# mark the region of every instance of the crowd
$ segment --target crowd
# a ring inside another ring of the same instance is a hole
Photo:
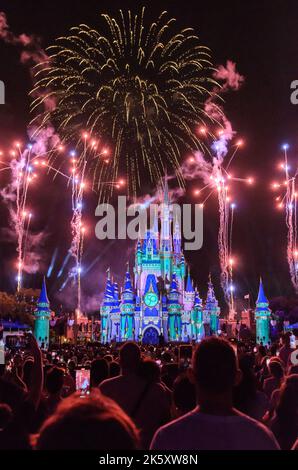
[[[1,366],[0,387],[0,449],[70,449],[123,450],[142,449],[165,450],[281,450],[298,449],[298,367],[295,363],[289,335],[285,334],[267,350],[263,345],[257,347],[250,342],[242,342],[213,337],[204,340],[198,345],[180,345],[174,344],[163,346],[141,345],[131,342],[103,346],[97,343],[78,345],[52,345],[48,351],[42,351],[33,336],[29,334],[26,348],[7,351],[5,365]],[[90,385],[78,387],[77,372],[82,369],[90,372]]]

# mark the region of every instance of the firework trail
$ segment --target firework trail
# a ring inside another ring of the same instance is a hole
[[[107,167],[99,161],[92,168],[94,188],[99,186],[102,180],[116,180],[120,167],[127,172],[128,190],[134,196],[140,185],[140,169],[144,167],[152,181],[160,180],[165,173],[167,166],[175,172],[179,183],[183,185],[183,176],[180,172],[180,156],[183,151],[203,148],[202,140],[195,130],[196,126],[216,121],[206,112],[205,102],[212,95],[214,100],[216,81],[212,75],[214,70],[211,62],[209,49],[201,45],[200,40],[191,28],[180,30],[176,28],[174,19],[163,12],[156,21],[148,26],[144,18],[144,7],[139,14],[120,10],[118,19],[102,14],[102,25],[98,31],[85,25],[71,28],[69,36],[57,39],[55,44],[48,49],[49,61],[43,68],[38,68],[33,95],[39,95],[33,102],[32,107],[41,128],[50,121],[65,141],[71,140],[80,128],[84,128],[114,147],[113,164]],[[54,110],[44,110],[45,100],[55,100]]]
[[[83,242],[85,229],[82,224],[83,207],[83,203],[85,183],[84,179],[85,175],[87,146],[85,141],[84,151],[80,157],[83,161],[80,173],[77,163],[74,152],[71,152],[72,160],[71,184],[72,192],[72,218],[70,224],[71,226],[72,240],[69,252],[75,261],[75,277],[77,284],[77,311],[79,314],[81,307],[81,272],[82,268],[81,263],[83,252]]]
[[[22,151],[18,142],[10,153],[12,158],[5,168],[11,171],[11,181],[0,193],[3,199],[8,205],[11,226],[15,231],[17,243],[17,290],[19,291],[22,285],[22,274],[24,263],[24,258],[28,233],[32,215],[26,208],[29,185],[33,181],[36,176],[32,166],[32,154],[31,147]]]
[[[49,166],[50,170],[55,172],[61,175],[67,179],[67,186],[71,188],[71,199],[72,215],[70,223],[72,238],[69,250],[70,257],[74,259],[75,265],[68,272],[68,278],[61,287],[60,292],[66,286],[69,280],[72,280],[73,285],[77,285],[77,299],[76,318],[78,319],[81,314],[81,277],[83,270],[82,261],[86,228],[83,223],[84,196],[86,188],[90,185],[86,182],[88,161],[103,159],[106,165],[109,162],[108,149],[104,146],[99,145],[99,141],[95,139],[87,132],[83,132],[81,138],[77,140],[74,150],[70,150],[69,154],[71,161],[70,175],[68,176],[63,168],[66,162],[61,158],[61,154],[65,149],[63,145],[60,145],[55,155],[51,160],[59,163],[59,167],[52,167],[53,163]],[[112,186],[120,189],[125,184],[123,179],[113,181],[101,181],[101,186]]]
[[[236,64],[228,60],[226,66],[220,65],[213,75],[216,80],[224,81],[220,89],[215,87],[211,95],[205,103],[205,110],[214,122],[218,123],[220,127],[217,132],[212,132],[204,126],[200,126],[196,132],[212,143],[205,144],[206,152],[197,151],[181,165],[181,172],[185,180],[201,180],[204,184],[202,188],[195,190],[195,195],[203,195],[202,206],[216,192],[218,202],[219,220],[218,240],[219,258],[221,273],[221,283],[229,309],[230,315],[233,315],[234,306],[233,265],[234,261],[232,257],[232,234],[235,204],[231,202],[230,187],[232,181],[245,181],[251,184],[253,179],[233,178],[229,172],[229,168],[239,148],[244,143],[240,140],[231,146],[235,134],[230,123],[221,107],[214,103],[214,98],[230,90],[238,90],[245,79],[236,70]]]
[[[215,195],[218,201],[219,219],[218,242],[220,267],[221,271],[221,283],[231,314],[233,311],[233,305],[234,301],[233,296],[234,289],[233,282],[233,265],[234,261],[232,255],[232,233],[234,218],[234,211],[236,206],[232,199],[232,195],[231,190],[233,182],[245,182],[250,185],[255,181],[251,177],[243,178],[239,178],[232,175],[229,170],[230,164],[243,144],[241,139],[232,144],[228,142],[222,130],[220,130],[218,139],[211,144],[212,155],[205,155],[201,152],[196,152],[184,162],[181,168],[185,179],[194,181],[201,180],[204,186],[194,190],[194,195],[201,197],[201,204],[203,207],[211,196]],[[200,130],[206,134],[205,128]],[[231,147],[230,151],[228,145]]]
[[[283,147],[284,159],[279,168],[284,172],[284,181],[278,183],[276,182],[272,184],[274,190],[284,188],[285,192],[274,198],[277,202],[277,207],[280,209],[285,209],[285,218],[287,229],[287,257],[292,285],[298,294],[298,261],[297,238],[297,202],[296,181],[298,173],[297,168],[292,176],[291,173],[291,169],[288,163],[288,153],[289,145],[284,143]]]

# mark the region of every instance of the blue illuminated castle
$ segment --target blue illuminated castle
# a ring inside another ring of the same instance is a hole
[[[271,312],[269,308],[269,303],[264,291],[262,280],[261,278],[260,280],[258,296],[256,303],[255,315],[256,327],[256,342],[265,346],[269,345],[270,337],[270,324]]]
[[[134,340],[149,344],[157,344],[162,335],[165,342],[172,341],[199,341],[206,335],[217,334],[220,310],[215,295],[211,279],[209,279],[207,298],[204,306],[198,292],[193,285],[190,274],[187,270],[181,244],[181,232],[178,218],[173,221],[173,212],[169,202],[168,187],[165,183],[164,194],[164,199],[159,216],[156,212],[152,226],[146,233],[142,240],[140,236],[136,246],[135,263],[132,276],[128,267],[125,276],[123,288],[120,292],[117,283],[113,282],[108,269],[105,291],[100,311],[101,317],[101,341],[105,343],[116,341]]]
[[[37,304],[37,308],[34,315],[35,316],[34,329],[34,335],[37,340],[39,345],[46,349],[49,344],[49,326],[50,314],[51,314],[49,306],[49,299],[48,301],[45,279],[44,277],[43,281],[39,299]]]

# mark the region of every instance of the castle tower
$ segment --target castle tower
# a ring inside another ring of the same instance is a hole
[[[108,269],[107,274],[106,285],[104,294],[104,298],[102,303],[100,311],[101,319],[101,343],[108,343],[111,339],[111,334],[110,313],[113,308],[115,303],[114,294],[114,290],[113,285],[110,278],[110,269]]]
[[[188,269],[188,273],[186,285],[184,293],[184,297],[183,301],[184,309],[185,311],[189,312],[193,309],[195,296],[195,292],[192,283],[189,270]]]
[[[173,239],[174,255],[176,263],[178,263],[181,257],[181,232],[179,223],[178,218],[176,218],[173,231]]]
[[[196,289],[195,294],[194,307],[191,313],[191,333],[192,339],[196,341],[200,341],[204,338],[205,334],[204,324],[203,319],[203,309],[202,300],[199,295],[198,291]]]
[[[214,289],[212,282],[210,277],[209,279],[207,297],[204,312],[204,322],[210,325],[210,334],[217,334],[218,328],[220,309],[218,305],[218,302],[215,296]]]
[[[170,289],[168,296],[168,303],[167,307],[168,313],[168,337],[170,341],[174,341],[181,340],[182,330],[181,307],[179,303],[179,293],[175,274],[173,274]]]
[[[268,307],[269,303],[264,292],[263,285],[261,277],[260,279],[258,297],[256,303],[255,315],[256,327],[256,340],[257,344],[262,344],[265,346],[269,344],[270,338],[270,318],[271,312]]]
[[[122,293],[121,299],[120,316],[120,322],[121,340],[133,340],[138,338],[138,330],[136,333],[134,313],[135,315],[135,303],[134,294],[131,281],[129,270],[128,269],[125,275],[124,289]]]
[[[163,203],[161,206],[161,228],[160,245],[161,265],[161,269],[163,278],[170,280],[172,273],[172,248],[171,225],[171,220],[172,218],[170,210],[168,185],[167,180],[165,180],[164,189],[164,196]]]
[[[46,285],[45,278],[43,278],[42,288],[35,313],[34,334],[35,337],[38,342],[39,346],[43,346],[46,350],[49,345],[49,326],[50,314],[49,301],[47,295]]]

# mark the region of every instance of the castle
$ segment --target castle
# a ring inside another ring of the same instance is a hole
[[[138,240],[135,253],[135,263],[132,277],[128,268],[125,276],[123,289],[119,293],[119,287],[111,278],[109,269],[107,277],[104,295],[100,310],[101,320],[101,343],[107,343],[114,341],[136,340],[147,344],[157,344],[162,336],[165,342],[172,341],[186,342],[199,341],[206,335],[217,334],[218,330],[220,309],[214,291],[211,279],[209,279],[207,298],[204,306],[197,290],[193,286],[190,274],[187,270],[181,244],[181,231],[178,219],[173,220],[173,215],[169,201],[168,186],[165,182],[163,203],[159,214],[155,214],[153,225],[146,233],[143,239]]]
[[[117,284],[111,278],[109,269],[103,299],[100,307],[101,329],[100,339],[102,343],[117,342],[132,340],[149,344],[158,344],[163,336],[164,342],[197,342],[206,336],[219,333],[219,317],[220,311],[211,280],[209,279],[207,296],[204,306],[197,290],[194,287],[189,273],[187,269],[182,249],[181,230],[177,219],[173,220],[172,208],[169,202],[168,187],[165,183],[164,194],[164,199],[159,215],[155,214],[153,227],[148,230],[143,238],[138,240],[135,253],[135,263],[132,277],[128,267],[124,281],[124,285],[120,292]],[[35,314],[35,324],[34,333],[39,344],[47,348],[49,344],[50,307],[44,278]],[[255,311],[256,329],[256,340],[258,344],[268,345],[270,341],[270,324],[271,312],[268,307],[269,303],[265,295],[261,279]]]

